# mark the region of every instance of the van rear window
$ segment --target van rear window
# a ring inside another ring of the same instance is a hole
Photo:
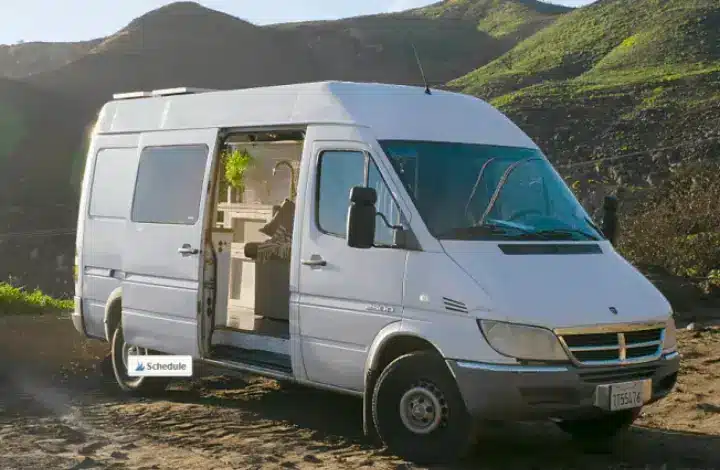
[[[95,160],[90,197],[89,216],[96,218],[127,218],[132,197],[133,186],[137,170],[137,148],[107,148],[99,150]]]
[[[184,146],[147,147],[141,152],[132,210],[131,221],[143,223],[194,225],[198,219],[205,172],[209,150],[206,145],[182,145]]]

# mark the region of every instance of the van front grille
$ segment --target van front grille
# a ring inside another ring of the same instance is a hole
[[[664,337],[664,328],[656,328],[647,329],[604,332],[596,333],[591,331],[580,333],[567,333],[558,335],[575,361],[582,365],[610,365],[640,363],[656,360],[661,356]]]
[[[633,366],[609,369],[593,370],[595,369],[586,369],[578,373],[583,381],[591,383],[607,383],[622,382],[652,378],[658,369],[657,365],[642,365],[638,366]]]

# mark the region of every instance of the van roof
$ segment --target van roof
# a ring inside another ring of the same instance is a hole
[[[462,142],[531,147],[537,146],[505,116],[483,100],[468,95],[433,89],[431,95],[426,94],[424,88],[390,84],[328,81],[321,82],[221,91],[203,91],[164,96],[150,93],[125,94],[129,98],[110,101],[101,110],[96,129],[99,134],[106,134],[208,128],[262,128],[291,127],[318,124],[352,125],[371,128],[377,139],[397,139]]]

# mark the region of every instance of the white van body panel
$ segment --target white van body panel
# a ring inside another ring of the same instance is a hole
[[[136,222],[129,216],[125,226],[124,248],[122,252],[123,278],[122,322],[125,341],[129,344],[174,354],[184,354],[199,358],[198,323],[202,262],[204,214],[214,153],[216,149],[218,129],[180,131],[141,134],[140,150],[150,147],[204,145],[206,156],[201,194],[197,216],[192,224]],[[197,252],[190,254],[183,254],[178,251],[184,246]],[[168,173],[167,178],[171,180],[174,176]]]
[[[641,322],[655,320],[666,321],[671,312],[670,304],[651,283],[617,253],[608,241],[594,243],[600,245],[602,253],[580,254],[534,254],[512,255],[504,254],[495,242],[461,242],[443,241],[448,254],[493,300],[492,308],[481,309],[473,314],[484,318],[549,328],[561,328],[574,326]],[[465,292],[465,299],[473,296],[474,292]],[[611,306],[618,312],[611,313]]]
[[[367,352],[373,340],[384,327],[401,319],[403,291],[402,285],[407,254],[404,250],[376,248],[359,250],[349,247],[345,239],[322,232],[316,222],[318,178],[312,178],[306,185],[303,212],[299,220],[303,220],[299,251],[300,261],[298,287],[299,293],[300,339],[307,380],[354,390],[362,390]],[[353,151],[367,154],[370,147],[360,142],[323,140],[322,127],[308,133],[308,140],[315,142],[306,163],[313,169],[318,168],[320,155],[325,151]],[[314,267],[305,263],[319,258],[328,264]]]
[[[387,84],[336,82],[311,83],[130,100],[113,101],[106,104],[98,122],[96,132],[103,134],[210,128],[274,128],[328,124],[337,124],[369,128],[376,139],[429,140],[514,146],[537,148],[536,144],[508,118],[483,100],[467,95],[435,90],[429,95],[425,95],[422,88]]]
[[[122,287],[122,252],[124,244],[125,222],[129,212],[137,168],[139,136],[135,134],[129,135],[95,136],[89,150],[79,214],[80,219],[76,251],[79,259],[78,288],[82,293],[81,302],[86,335],[107,340],[105,324],[107,307],[114,294]],[[104,186],[109,183],[118,185],[113,190]]]
[[[484,362],[493,361],[506,362],[509,360],[498,354],[487,345],[471,312],[484,312],[493,310],[491,299],[473,279],[469,277],[455,261],[443,253],[414,252],[409,254],[405,279],[403,303],[404,307],[403,330],[413,333],[429,341],[447,358],[472,360]]]

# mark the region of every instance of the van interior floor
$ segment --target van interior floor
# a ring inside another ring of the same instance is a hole
[[[291,373],[289,321],[280,320],[258,316],[254,316],[254,321],[244,322],[247,324],[239,324],[232,327],[222,326],[214,328],[212,335],[212,344],[211,355],[212,359],[236,362],[270,369],[286,373]]]
[[[280,320],[253,314],[248,315],[236,316],[239,321],[233,321],[224,326],[216,326],[213,332],[222,331],[235,332],[255,335],[267,337],[279,338],[288,340],[290,339],[289,326],[289,321],[285,320]]]
[[[254,323],[251,328],[247,330],[241,327],[240,331],[257,335],[274,337],[277,338],[290,339],[289,328],[289,321],[285,320],[280,320],[256,315],[254,318]]]
[[[251,350],[225,345],[213,345],[212,350],[211,359],[230,361],[274,370],[290,374],[292,373],[291,360],[290,356],[285,354],[279,354],[274,352],[258,350]]]

